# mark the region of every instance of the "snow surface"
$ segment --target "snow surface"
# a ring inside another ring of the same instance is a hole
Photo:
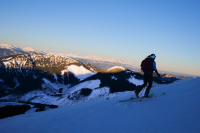
[[[30,47],[26,47],[22,49],[25,51],[36,51],[36,49]]]
[[[117,80],[118,79],[114,76],[111,76],[111,79]]]
[[[200,131],[200,117],[199,113],[200,107],[200,100],[199,93],[200,95],[200,90],[199,86],[200,78],[188,80],[182,82],[166,85],[158,87],[152,88],[151,93],[154,93],[154,95],[159,95],[165,91],[166,95],[158,97],[143,100],[142,102],[118,102],[121,100],[128,99],[135,94],[132,92],[127,92],[122,95],[122,92],[118,97],[107,100],[104,97],[77,104],[72,106],[62,107],[55,109],[37,113],[32,113],[6,118],[0,120],[0,128],[2,133],[11,133],[16,132],[20,133],[25,132],[44,132],[75,133],[79,132],[83,133],[123,133],[131,133],[135,132],[150,133],[161,133],[159,132],[168,133],[182,133],[186,132],[199,133]]]
[[[101,82],[98,78],[97,80],[94,80],[86,81],[75,86],[69,89],[68,91],[70,91],[70,93],[74,93],[74,92],[82,89],[83,88],[88,88],[94,90],[92,89],[98,88]]]
[[[7,58],[3,58],[2,60],[11,60],[13,58],[11,57]]]
[[[0,44],[0,48],[11,49],[13,49],[18,48],[14,45],[2,44]]]
[[[43,78],[44,84],[42,84],[42,88],[46,88],[50,87],[56,89],[54,90],[59,90],[61,88],[67,89],[68,87],[68,85],[66,85],[58,83],[53,83],[47,79],[45,78]],[[53,76],[56,77],[58,76]]]
[[[13,91],[18,85],[19,87],[20,83],[16,77],[14,77],[13,82],[15,82],[15,88],[14,86]]]
[[[121,66],[115,66],[110,68],[106,71],[114,70],[112,69],[118,69],[125,70],[125,68]]]
[[[88,99],[91,99],[96,98],[100,96],[108,96],[110,91],[110,88],[108,87],[101,87],[103,88],[96,89],[95,88],[89,96]]]
[[[3,107],[9,105],[15,106],[16,105],[23,105],[23,103],[10,102],[0,102],[0,107]]]
[[[92,74],[96,74],[88,70],[82,66],[70,65],[69,67],[68,65],[67,71],[69,71],[73,73],[78,79],[82,80],[88,77],[94,75]],[[61,71],[62,74],[65,74],[63,73],[67,70],[65,70]]]
[[[143,80],[136,79],[136,78],[132,76],[128,79],[127,79],[129,82],[135,84],[136,86],[141,85],[143,84]]]
[[[24,95],[23,96],[23,97],[19,99],[23,101],[29,101],[31,98],[31,102],[35,103],[50,104],[61,106],[69,106],[74,104],[81,103],[84,101],[96,98],[100,96],[107,96],[110,91],[111,90],[107,87],[99,88],[100,82],[100,80],[90,80],[92,81],[87,81],[79,84],[75,86],[68,89],[65,87],[63,91],[63,96],[61,97],[56,97],[48,95],[41,91],[33,91],[28,93]],[[92,93],[87,97],[82,97],[77,100],[71,100],[66,97],[70,96],[73,97],[75,92],[80,93],[81,88],[87,88],[92,89]],[[60,84],[55,84],[50,82],[46,79],[43,79],[45,83],[44,85],[43,83],[43,87],[48,86],[49,86],[55,89],[55,90],[60,89],[58,88],[63,86]],[[12,95],[10,96],[6,96],[3,98],[9,98],[13,97]]]

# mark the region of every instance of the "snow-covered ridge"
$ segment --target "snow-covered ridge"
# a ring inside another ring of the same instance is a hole
[[[115,66],[108,69],[106,69],[102,72],[109,73],[115,73],[127,70],[127,69],[121,66]]]
[[[59,63],[64,65],[72,63],[78,63],[78,61],[64,57],[58,56],[45,55],[31,54],[20,54],[22,55],[17,55],[7,56],[6,58],[2,58],[1,60],[5,67],[11,67],[15,68],[20,65],[18,64],[23,64],[25,68],[30,68],[32,66],[33,68],[33,64],[36,60],[38,62],[35,65],[35,66],[44,67],[46,66],[51,67],[55,64]],[[25,65],[26,63],[26,67]],[[20,67],[22,67],[21,65]]]
[[[31,47],[21,48],[14,45],[2,44],[0,44],[0,49],[6,49],[11,51],[4,51],[4,53],[0,53],[4,55],[2,56],[7,56],[13,54],[22,54],[26,53],[39,54],[43,54],[41,55],[47,54],[47,52],[32,48]]]
[[[83,58],[87,59],[96,60],[105,61],[114,62],[126,64],[131,64],[127,61],[124,61],[120,59],[116,59],[106,58],[95,56],[86,56]]]
[[[27,47],[22,49],[25,51],[35,51],[36,49],[29,47]]]
[[[17,48],[15,45],[2,44],[0,44],[0,48],[10,49]]]
[[[115,66],[107,70],[108,71],[116,69],[126,70],[126,68],[119,66]]]
[[[96,72],[90,70],[93,68],[88,68],[82,63],[76,60],[68,58],[63,56],[53,55],[46,55],[28,54],[23,54],[21,55],[17,55],[1,59],[3,65],[7,68],[15,68],[19,69],[24,68],[35,68],[40,67],[40,70],[47,71],[48,71],[48,67],[49,68],[54,68],[56,67],[57,69],[53,69],[50,71],[49,71],[51,74],[55,74],[59,71],[55,71],[59,69],[62,75],[66,72],[70,72],[79,79],[82,80],[96,73]]]
[[[161,76],[164,76],[162,77],[170,78],[174,78],[176,77],[170,74],[165,74]]]
[[[79,79],[82,80],[94,74],[95,74],[95,73],[91,71],[86,69],[86,68],[82,66],[71,65],[67,67],[67,69],[61,71],[62,74],[64,74],[64,72],[70,71],[72,73]]]
[[[100,57],[92,55],[94,56],[81,56],[74,54],[68,54],[54,53],[48,53],[51,54],[55,54],[62,55],[66,57],[78,59],[86,59],[100,61],[112,62],[126,64],[132,64],[130,62],[121,60],[122,59],[115,59]]]
[[[100,57],[92,55],[94,56],[87,55],[89,56],[81,56],[74,54],[70,54],[54,53],[47,53],[47,52],[32,48],[31,47],[21,48],[14,45],[2,44],[0,44],[0,48],[3,49],[7,49],[12,51],[13,52],[9,52],[5,53],[5,52],[1,55],[2,57],[5,56],[13,54],[21,54],[19,53],[23,54],[24,53],[39,54],[46,55],[44,54],[55,55],[61,55],[65,57],[76,59],[81,59],[92,60],[96,61],[109,62],[118,63],[130,65],[131,63],[127,61],[124,61],[120,59],[115,59]]]
[[[29,47],[25,47],[27,48],[22,48],[23,51],[28,52],[33,52],[43,54],[48,54],[44,51],[43,51]]]

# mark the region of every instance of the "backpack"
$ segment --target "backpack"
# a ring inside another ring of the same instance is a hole
[[[146,73],[153,73],[153,67],[150,66],[153,60],[149,58],[146,59],[141,62],[141,70]]]

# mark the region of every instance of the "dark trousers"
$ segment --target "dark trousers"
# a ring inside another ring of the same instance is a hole
[[[151,74],[144,74],[144,80],[143,78],[144,84],[141,86],[136,90],[138,94],[146,85],[147,87],[147,82],[148,84],[148,86],[145,93],[145,96],[148,96],[151,88],[152,87],[153,77]]]

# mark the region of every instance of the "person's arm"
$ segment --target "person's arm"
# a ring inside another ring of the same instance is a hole
[[[160,76],[160,75],[157,70],[156,66],[156,62],[154,60],[153,65],[154,70],[158,76],[159,78]]]

